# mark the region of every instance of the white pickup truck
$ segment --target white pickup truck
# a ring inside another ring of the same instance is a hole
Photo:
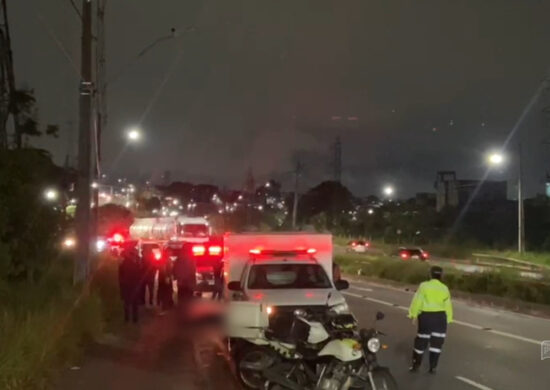
[[[224,237],[224,273],[226,286],[224,293],[227,301],[242,301],[259,302],[266,305],[270,319],[284,313],[292,313],[295,309],[307,307],[310,311],[331,309],[341,313],[349,312],[348,306],[340,290],[348,288],[348,282],[341,280],[333,281],[333,263],[332,236],[327,234],[293,233],[277,233],[261,234],[255,233],[229,234]]]

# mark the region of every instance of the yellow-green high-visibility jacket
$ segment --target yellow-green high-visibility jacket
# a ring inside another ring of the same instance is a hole
[[[412,300],[409,310],[409,318],[416,318],[423,312],[436,312],[445,311],[446,313],[448,323],[452,322],[453,318],[453,311],[450,293],[447,286],[437,279],[430,279],[432,280],[421,283]]]

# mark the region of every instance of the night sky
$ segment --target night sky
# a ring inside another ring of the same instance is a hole
[[[526,0],[415,1],[393,0],[262,0],[109,0],[107,12],[107,63],[109,78],[114,78],[109,87],[109,124],[103,139],[105,171],[144,175],[158,181],[164,170],[170,170],[173,179],[210,182],[240,188],[249,166],[258,180],[274,177],[290,188],[293,156],[299,154],[305,165],[304,180],[307,186],[331,177],[331,141],[340,132],[343,152],[343,183],[359,196],[379,192],[383,184],[392,182],[401,196],[432,190],[436,170],[456,170],[461,178],[479,178],[484,174],[484,150],[501,145],[550,68],[550,1]],[[68,0],[9,0],[17,82],[23,86],[36,89],[41,123],[58,123],[62,129],[61,139],[42,142],[61,164],[67,152],[75,153],[78,113],[79,20]],[[550,168],[550,124],[545,125],[541,107],[550,104],[550,91],[545,91],[520,129],[525,151],[525,173],[529,195],[543,191],[545,174]],[[142,49],[175,27],[180,31],[194,24],[196,31],[159,43],[131,67],[125,67]],[[125,146],[124,130],[139,123],[146,135],[141,145]],[[512,181],[516,174],[513,162],[490,177]],[[358,121],[331,121],[332,116],[357,117]]]

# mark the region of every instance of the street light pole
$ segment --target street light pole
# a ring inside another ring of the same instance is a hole
[[[525,250],[525,219],[524,210],[522,174],[522,147],[520,142],[518,146],[518,180],[517,184],[518,190],[518,253],[522,254]]]

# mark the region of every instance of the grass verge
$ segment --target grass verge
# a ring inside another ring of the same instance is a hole
[[[469,293],[490,295],[539,304],[550,305],[550,285],[543,282],[519,280],[507,272],[463,273],[448,267],[445,271],[444,281],[450,289]],[[430,265],[422,262],[405,262],[398,259],[386,257],[359,257],[352,255],[337,255],[334,260],[341,266],[343,271],[354,275],[361,275],[411,284],[417,284],[428,279]]]
[[[88,293],[84,294],[83,289],[72,285],[72,262],[61,260],[53,263],[51,269],[35,285],[24,282],[14,283],[0,282],[0,300],[2,304],[0,311],[0,389],[11,390],[46,389],[50,387],[55,369],[78,359],[86,343],[100,335],[105,328],[106,322],[115,312],[115,308],[110,306],[104,298],[114,289],[112,269],[108,272],[104,269],[101,278],[93,280]]]

